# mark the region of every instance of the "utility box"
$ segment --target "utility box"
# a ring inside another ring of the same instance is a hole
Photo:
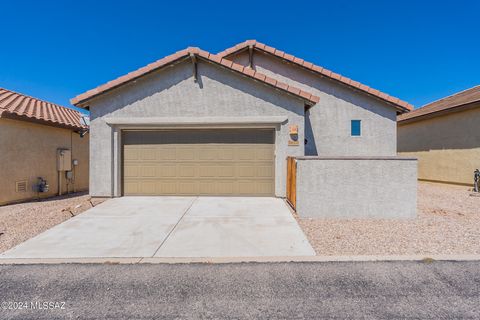
[[[72,169],[72,163],[71,150],[67,149],[57,149],[57,171],[71,171]]]

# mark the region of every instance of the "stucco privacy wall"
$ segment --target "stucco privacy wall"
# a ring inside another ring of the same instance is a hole
[[[289,119],[276,128],[275,154],[276,196],[285,196],[286,155],[304,155],[304,145],[288,146],[288,125],[299,125],[299,140],[304,141],[304,102],[300,99],[234,73],[199,59],[198,68],[198,83],[193,81],[192,62],[188,60],[155,72],[109,92],[89,102],[91,114],[91,156],[90,193],[94,196],[121,196],[121,190],[119,190],[121,161],[118,156],[120,151],[119,132],[122,128],[107,124],[107,120],[118,118],[185,118],[198,120],[202,117],[225,117],[235,119],[242,117],[285,116]]]
[[[58,148],[72,149],[72,159],[79,159],[79,164],[76,168],[75,187],[77,191],[88,189],[88,151],[89,138],[88,134],[82,138],[70,130],[27,122],[7,119],[0,119],[0,164],[0,204],[40,197],[52,196],[58,194],[58,174],[56,164],[56,153]],[[37,181],[38,176],[46,179],[49,185],[49,192],[38,194],[32,190]],[[27,180],[27,192],[15,192],[15,181]],[[66,193],[66,179],[62,173],[62,190]],[[72,192],[73,186],[69,186]]]
[[[255,51],[253,57],[253,65],[255,70],[320,97],[320,102],[307,113],[305,119],[305,132],[308,142],[305,148],[306,155],[330,156],[334,155],[359,156],[391,156],[396,155],[396,109],[386,103],[355,90],[336,83],[317,74],[281,60],[265,53]],[[352,137],[350,134],[351,120],[362,120],[362,137]],[[248,65],[248,53],[244,51],[232,56],[231,60],[244,66]]]
[[[480,169],[480,106],[475,109],[461,112],[457,112],[424,120],[404,124],[400,123],[398,127],[398,150],[401,155],[417,157],[419,162],[418,171],[418,179],[461,184],[473,185],[473,173],[476,168]]]
[[[296,191],[297,199],[296,206],[297,212],[301,217],[324,218],[411,218],[416,217],[417,173],[417,159],[396,157],[372,158],[351,158],[305,157],[297,159],[297,187]]]

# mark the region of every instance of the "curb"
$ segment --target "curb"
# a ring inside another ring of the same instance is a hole
[[[26,258],[0,258],[0,265],[25,264],[128,264],[184,264],[195,263],[216,264],[239,263],[271,263],[294,262],[384,262],[407,261],[421,261],[425,262],[444,261],[480,261],[480,255],[393,255],[379,256],[301,256],[279,257],[213,257],[209,258],[199,257],[144,257],[120,258],[116,257],[94,258],[36,258],[32,259]]]

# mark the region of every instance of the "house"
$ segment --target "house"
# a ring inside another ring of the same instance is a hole
[[[24,200],[48,197],[61,193],[88,190],[89,152],[88,148],[89,142],[86,125],[81,124],[81,114],[77,111],[6,89],[0,88],[0,182],[0,205]],[[59,168],[59,159],[61,164],[64,168]],[[67,169],[61,171],[57,169]]]
[[[480,168],[480,85],[430,103],[409,113],[403,114],[398,117],[398,151],[402,155],[418,157],[418,176],[420,180],[467,185],[472,185],[474,180],[474,171]]]
[[[216,55],[197,48],[187,48],[73,98],[71,104],[91,110],[91,153],[90,192],[92,196],[111,197],[126,195],[212,195],[293,197],[291,192],[296,191],[295,201],[290,201],[301,215],[381,215],[390,210],[381,202],[402,207],[396,214],[409,217],[415,214],[415,192],[409,191],[416,176],[416,162],[412,159],[399,159],[396,155],[396,116],[412,109],[411,105],[396,98],[253,40],[249,40]],[[287,189],[287,157],[293,157],[299,175],[309,172],[305,177],[297,177],[297,187]],[[360,166],[371,176],[351,184],[351,171]],[[373,209],[370,199],[390,184],[395,191],[376,201],[378,206]],[[337,198],[348,193],[349,188],[353,195],[340,206],[322,198]],[[387,179],[382,172],[391,167],[392,178],[400,174],[400,179]],[[320,162],[323,169],[308,169]],[[318,181],[324,181],[325,185],[317,188]],[[406,189],[407,195],[398,191]]]

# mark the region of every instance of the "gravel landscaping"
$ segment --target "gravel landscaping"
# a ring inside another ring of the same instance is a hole
[[[423,182],[418,183],[418,218],[408,220],[390,220],[330,219],[301,219],[297,217],[298,221],[318,255],[390,255],[413,254],[480,254],[480,196],[471,196],[472,192],[470,187]]]
[[[0,252],[3,252],[72,217],[72,213],[76,215],[90,208],[91,208],[90,197],[85,193],[77,193],[64,196],[49,198],[38,201],[34,201],[4,206],[0,206]],[[91,201],[96,205],[104,200],[96,199]]]
[[[471,188],[467,187],[423,182],[418,183],[418,218],[409,220],[351,219],[305,219],[296,217],[314,249],[318,255],[391,255],[414,254],[480,254],[480,196],[472,196]],[[0,252],[5,251],[22,242],[72,217],[71,210],[74,216],[92,207],[90,197],[83,192],[72,195],[52,198],[0,207]],[[95,198],[94,206],[103,201]]]

